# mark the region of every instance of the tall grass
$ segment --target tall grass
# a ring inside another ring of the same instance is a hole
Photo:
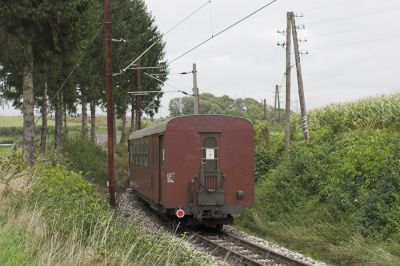
[[[32,168],[25,165],[20,159],[15,158],[0,161],[0,232],[8,236],[7,238],[0,237],[0,265],[92,265],[96,264],[113,265],[196,265],[207,264],[186,248],[182,241],[160,233],[153,235],[147,235],[134,224],[127,222],[116,216],[113,212],[95,191],[92,185],[84,181],[81,175],[70,171],[61,166],[52,167],[42,163]]]
[[[309,113],[308,117],[311,131],[318,130],[322,128],[327,127],[331,129],[335,132],[340,132],[363,128],[373,128],[377,129],[390,128],[400,129],[400,94],[396,94],[394,95],[363,99],[355,102],[340,104],[333,104],[323,108],[314,110]],[[297,115],[294,122],[299,132],[301,123],[301,119],[299,115]]]

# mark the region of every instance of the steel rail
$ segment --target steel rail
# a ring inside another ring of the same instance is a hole
[[[240,243],[241,245],[258,252],[263,253],[276,260],[277,260],[282,263],[289,265],[296,265],[309,266],[311,265],[302,261],[282,254],[265,247],[256,244],[244,239],[237,237],[225,232],[222,233],[230,238],[234,239],[234,241]]]
[[[225,232],[221,232],[217,234],[211,235],[211,237],[218,237],[215,239],[210,238],[206,235],[200,234],[202,233],[190,232],[192,241],[199,242],[213,249],[213,254],[218,255],[225,258],[225,259],[241,265],[248,265],[255,266],[276,264],[309,266],[310,265],[302,261],[284,255],[272,250],[253,243]],[[253,253],[246,252],[242,252],[243,254],[239,251],[236,250],[231,246],[252,252]]]

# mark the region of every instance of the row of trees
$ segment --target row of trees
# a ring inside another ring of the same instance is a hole
[[[234,99],[226,95],[219,97],[209,93],[204,93],[200,95],[200,103],[199,114],[220,114],[231,115],[240,117],[244,117],[254,122],[254,121],[264,119],[271,119],[272,109],[270,106],[266,106],[266,117],[264,117],[263,103],[259,102],[252,98],[240,98]],[[193,97],[182,97],[180,98],[174,98],[169,101],[169,108],[170,116],[174,116],[189,115],[193,114],[193,108],[194,104]]]
[[[61,147],[68,114],[82,113],[82,133],[88,136],[88,106],[90,107],[91,139],[95,139],[95,125],[96,107],[105,107],[104,72],[105,68],[103,22],[103,8],[99,0],[27,0],[21,1],[3,0],[0,5],[0,83],[0,97],[22,111],[24,117],[23,156],[26,161],[34,162],[35,125],[34,108],[40,108],[42,123],[40,145],[42,150],[46,150],[47,134],[47,117],[49,112],[55,113],[55,139],[54,144],[56,148]],[[165,45],[157,27],[143,0],[114,0],[112,5],[113,29],[113,38],[124,41],[113,43],[112,55],[114,73],[126,66],[152,43],[156,42],[153,48],[141,58],[141,66],[161,66],[155,72],[167,74],[167,70],[163,62]],[[126,114],[129,107],[134,105],[134,97],[127,93],[135,89],[134,81],[135,71],[129,69],[122,74],[115,77],[113,83],[114,103],[116,112],[115,116],[123,120],[123,128],[122,132],[126,132]],[[142,97],[142,111],[153,117],[158,110],[162,93]],[[162,82],[142,77],[142,90],[161,90]],[[165,81],[166,75],[161,75],[161,80]],[[126,135],[120,136],[124,142]],[[81,106],[82,110],[77,110],[77,106]]]

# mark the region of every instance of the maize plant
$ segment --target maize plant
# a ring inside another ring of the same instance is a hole
[[[396,94],[389,96],[384,96],[364,99],[349,103],[337,104],[332,104],[322,108],[313,110],[309,112],[308,117],[310,130],[317,130],[321,128],[330,128],[335,132],[351,131],[352,130],[362,128],[375,128],[379,129],[386,128],[400,128],[400,94]],[[293,116],[293,124],[297,130],[301,130],[301,118],[299,114]]]

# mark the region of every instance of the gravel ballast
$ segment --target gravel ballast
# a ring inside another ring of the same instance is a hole
[[[169,235],[173,241],[177,241],[182,242],[182,238],[177,233],[177,228],[172,225],[163,219],[142,200],[136,196],[137,195],[126,192],[117,194],[118,206],[118,214],[128,221],[131,221],[135,223],[145,232],[154,236],[163,235]],[[294,252],[265,240],[245,233],[232,226],[225,226],[223,230],[227,233],[244,239],[250,242],[269,249],[280,254],[293,258],[314,266],[325,266],[326,264],[312,259],[296,252]],[[222,258],[210,255],[209,249],[200,243],[191,243],[190,238],[183,242],[185,245],[196,254],[205,258],[205,265],[210,262],[214,265],[230,265]]]

